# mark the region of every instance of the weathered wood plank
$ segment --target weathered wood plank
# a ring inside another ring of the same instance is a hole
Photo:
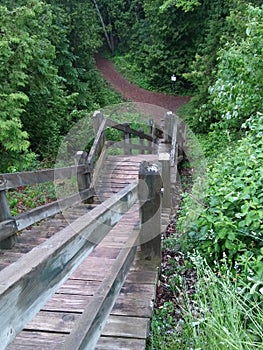
[[[19,259],[19,258],[23,256],[23,253],[22,253],[18,251],[8,251],[2,250],[4,251],[0,251],[0,260],[2,264],[3,262],[7,265],[6,266],[14,262]]]
[[[93,252],[92,256],[95,257],[100,258],[98,257],[103,258],[116,259],[120,251],[119,249],[113,249],[112,247],[110,250],[108,246],[104,247],[102,241],[102,243],[101,245],[96,247]]]
[[[119,315],[137,317],[145,317],[152,318],[154,299],[155,301],[155,285],[148,285],[125,283],[121,291],[111,312],[112,315]]]
[[[157,271],[143,271],[145,270],[140,271],[136,271],[130,270],[129,274],[126,280],[127,283],[133,283],[145,285],[150,284],[151,286],[151,284],[155,285],[156,283],[157,277]]]
[[[58,333],[38,332],[32,332],[22,331],[17,337],[5,350],[57,350],[64,342],[67,335]],[[97,345],[96,346],[96,350],[145,350],[145,340],[141,339],[123,338],[116,338],[106,336],[108,337],[101,337]]]
[[[105,166],[105,163],[107,158],[108,152],[106,146],[107,145],[104,145],[99,156],[99,157],[96,162],[94,170],[92,176],[91,187],[95,187],[99,177]]]
[[[101,180],[108,179],[114,180],[115,179],[116,181],[122,178],[126,180],[133,179],[137,177],[138,177],[138,169],[131,171],[123,169],[118,169],[120,170],[113,169],[111,172],[102,176],[101,175]]]
[[[59,289],[57,292],[57,294],[79,295],[90,296],[94,295],[94,293],[98,288],[101,282],[97,281],[88,281],[69,278]]]
[[[15,219],[7,220],[0,222],[0,241],[1,241],[11,236],[12,235],[16,234],[17,230],[17,228],[16,224]]]
[[[152,260],[153,265],[159,266],[161,259],[161,239],[160,235],[161,231],[161,196],[162,180],[159,172],[158,165],[159,164],[143,161],[140,166],[139,177],[139,189],[138,193],[140,198],[141,207],[140,205],[141,231],[140,239],[142,255],[145,260]]]
[[[30,331],[22,331],[15,339],[12,343],[7,346],[6,350],[57,350],[59,346],[63,343],[67,334],[57,333],[42,332]]]
[[[133,260],[137,249],[135,245],[134,245],[138,238],[139,232],[138,230],[134,230],[129,240],[127,249],[123,249],[118,256],[113,265],[108,276],[105,279],[95,295],[92,303],[90,303],[83,313],[80,319],[75,323],[74,330],[72,331],[63,347],[66,350],[86,348],[91,350],[94,349],[99,338],[108,316],[117,297]]]
[[[33,171],[0,174],[0,189],[3,190],[9,189],[16,188],[20,186],[24,186],[42,183],[45,182],[53,181],[56,179],[72,178],[70,177],[77,175],[77,171],[88,171],[87,166],[82,165],[78,166],[72,166],[60,168],[49,169]]]
[[[149,328],[149,318],[132,317],[124,316],[110,315],[101,336],[107,336],[125,338],[129,338],[146,339],[148,334]]]
[[[163,186],[162,208],[171,208],[171,203],[172,205],[171,198],[171,176],[170,161],[170,157],[169,153],[165,152],[161,153],[159,153],[159,161],[161,164],[161,170]]]
[[[105,136],[104,132],[106,127],[106,119],[104,119],[101,124],[98,131],[97,131],[94,142],[91,148],[87,159],[87,163],[92,167],[94,166],[96,158],[99,156],[103,148],[105,140]]]
[[[8,200],[6,195],[6,191],[0,189],[0,222],[6,222],[4,223],[6,224],[2,225],[3,232],[0,231],[0,248],[4,249],[8,249],[13,247],[16,242],[17,239],[16,234],[17,230],[16,223],[14,222],[10,224],[10,220],[13,220],[9,206]],[[0,184],[2,183],[0,178]]]
[[[69,334],[73,328],[75,321],[80,317],[80,313],[64,312],[57,312],[41,311],[25,326],[24,330],[31,331],[40,331],[62,333]]]
[[[106,336],[108,337],[101,337],[95,349],[96,350],[145,350],[146,344],[145,340],[141,339],[134,339],[130,338],[130,339],[121,338],[117,338]]]
[[[114,259],[103,258],[99,257],[98,258],[89,256],[89,258],[83,261],[81,265],[71,276],[72,279],[88,280],[87,279],[94,281],[102,281],[106,277],[109,272],[109,270],[113,264],[114,263]]]
[[[0,338],[4,348],[24,326],[34,316],[50,297],[86,257],[91,253],[94,248],[105,236],[111,227],[115,225],[129,208],[133,205],[137,198],[137,183],[131,185],[106,202],[101,206],[97,207],[91,212],[83,216],[39,246],[35,248],[23,257],[17,262],[7,267],[0,272],[0,306],[1,312],[0,319],[1,323],[0,334]]]
[[[92,301],[92,295],[89,296],[76,294],[72,295],[64,294],[56,294],[43,306],[42,311],[63,312],[63,313],[67,312],[72,313],[82,313],[87,305],[88,305],[88,303]],[[28,326],[25,327],[28,328]]]
[[[58,201],[44,205],[28,211],[15,217],[16,222],[18,230],[22,230],[34,224],[35,223],[54,215],[61,211],[62,211],[81,202],[81,201],[86,200],[94,196],[94,189],[88,189],[81,192],[66,198],[58,200]],[[76,215],[76,219],[77,217],[80,215]]]

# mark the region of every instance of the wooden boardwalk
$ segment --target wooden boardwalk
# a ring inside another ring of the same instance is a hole
[[[64,214],[60,213],[52,217],[42,221],[40,225],[35,225],[24,230],[18,236],[18,240],[16,244],[11,250],[0,250],[0,271],[12,263],[16,262],[20,258],[42,243],[46,241],[56,233],[66,227],[75,220],[81,216],[91,211],[95,206],[92,204],[87,204],[81,203],[64,211]]]
[[[118,124],[108,119],[97,110],[93,115],[94,121],[95,139],[89,153],[80,150],[75,154],[73,162],[66,167],[0,175],[0,350],[73,350],[77,349],[98,350],[145,350],[151,320],[161,259],[161,234],[167,227],[171,211],[171,192],[176,179],[179,152],[185,148],[185,128],[170,111],[166,113],[163,131],[151,121],[149,133],[132,129],[127,123]],[[63,183],[65,179],[77,182],[75,192],[63,198],[12,217],[6,191],[23,186],[59,181]],[[112,128],[123,134],[123,140],[116,143],[106,138],[106,128]],[[93,200],[92,204],[84,204]]]
[[[38,350],[63,349],[66,339],[85,326],[85,316],[92,313],[100,303],[102,297],[106,293],[105,288],[108,276],[114,273],[118,259],[122,259],[122,254],[128,246],[136,241],[131,241],[132,234],[138,235],[139,213],[138,204],[135,204],[85,260],[80,265],[33,319],[15,339],[6,349],[11,350],[33,349]],[[100,323],[96,326],[103,331],[95,349],[102,350],[144,350],[149,331],[150,320],[152,315],[155,296],[156,285],[158,277],[158,269],[140,257],[140,251],[138,247],[136,253],[132,266],[126,273],[127,277],[112,308],[106,325]],[[97,202],[102,202],[127,185],[138,178],[139,165],[142,160],[155,161],[157,155],[139,155],[135,156],[115,156],[107,158],[95,187]],[[72,220],[82,213],[92,209],[89,205],[78,207],[76,214],[72,213]],[[58,226],[59,214],[54,219],[50,220],[50,234],[55,233],[51,230]],[[21,248],[18,244],[13,255],[19,257]],[[42,231],[40,225],[34,230]],[[39,242],[44,238],[38,237]],[[46,221],[41,225],[47,225]]]

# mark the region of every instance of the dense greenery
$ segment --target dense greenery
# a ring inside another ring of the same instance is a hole
[[[194,95],[190,103],[181,110],[180,114],[188,123],[199,139],[208,160],[207,191],[202,187],[198,189],[200,183],[196,177],[192,195],[186,194],[179,215],[178,231],[173,249],[180,243],[183,254],[197,251],[204,267],[207,262],[213,269],[210,276],[213,280],[208,294],[204,283],[194,301],[200,311],[206,306],[208,311],[201,314],[197,321],[191,310],[185,310],[185,321],[199,326],[185,327],[177,333],[178,326],[174,320],[175,310],[172,300],[156,310],[152,326],[153,335],[149,349],[202,348],[206,343],[207,348],[253,349],[261,347],[262,319],[260,313],[263,290],[263,245],[262,240],[263,214],[263,164],[262,151],[263,145],[262,90],[262,68],[263,9],[261,1],[183,1],[138,1],[140,12],[131,1],[129,11],[134,13],[134,23],[129,31],[130,37],[118,35],[117,28],[112,28],[119,42],[115,60],[129,78],[129,73],[142,87],[168,91],[170,75],[175,72],[178,78],[177,92],[189,92]],[[208,267],[199,269],[200,286],[203,278],[207,279]],[[168,287],[171,293],[180,287],[172,281]],[[216,282],[219,276],[224,276],[223,281]],[[231,308],[235,317],[227,312]],[[181,293],[188,301],[188,294]],[[226,343],[226,337],[234,340]]]
[[[197,273],[197,292],[191,301],[188,294],[181,290],[180,299],[184,298],[184,325],[177,333],[172,300],[157,310],[152,326],[154,336],[151,343],[151,349],[175,349],[200,348],[204,346],[208,349],[252,349],[262,346],[262,318],[260,312],[263,290],[263,181],[263,112],[262,108],[263,74],[262,52],[263,44],[263,0],[126,0],[45,0],[3,0],[0,6],[0,94],[1,98],[0,117],[0,172],[17,170],[36,166],[38,159],[53,159],[62,136],[66,134],[72,124],[94,109],[119,101],[116,95],[109,90],[96,70],[94,57],[98,50],[106,43],[115,62],[131,80],[148,89],[170,92],[170,77],[174,72],[177,76],[176,93],[193,95],[192,101],[179,111],[202,145],[209,165],[205,191],[204,182],[198,178],[203,172],[197,172],[191,195],[184,193],[176,237],[171,239],[169,249],[176,250],[176,241],[189,264]],[[168,286],[173,296],[184,280],[174,278]],[[193,314],[192,303],[196,306],[198,317]],[[189,155],[190,167],[196,166]],[[210,282],[208,291],[203,279]],[[30,196],[37,197],[34,189]],[[21,194],[18,201],[27,197]]]
[[[0,120],[1,124],[0,135],[0,155],[1,159],[0,172],[22,169],[31,166],[37,155],[41,158],[53,158],[57,149],[61,136],[66,133],[72,123],[88,112],[105,105],[118,101],[117,97],[107,87],[97,71],[95,65],[94,55],[101,45],[101,30],[94,6],[84,1],[54,1],[44,2],[36,0],[30,1],[15,1],[7,0],[1,2],[0,11],[1,36],[0,41],[0,67],[1,85],[0,89],[1,99]]]

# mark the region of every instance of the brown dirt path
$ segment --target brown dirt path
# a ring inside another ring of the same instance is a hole
[[[184,96],[178,96],[168,95],[160,93],[148,91],[130,83],[115,69],[113,64],[108,60],[98,55],[96,58],[96,64],[97,68],[101,73],[105,80],[111,84],[113,88],[130,101],[150,104],[154,106],[159,106],[167,110],[172,112],[177,113],[178,108],[190,100],[190,97]]]

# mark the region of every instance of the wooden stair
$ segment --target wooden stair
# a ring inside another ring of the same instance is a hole
[[[64,349],[64,344],[67,338],[78,328],[86,309],[95,305],[102,287],[114,267],[114,262],[122,253],[130,239],[132,232],[138,230],[139,216],[139,208],[137,204],[110,232],[94,250],[81,264],[70,277],[57,291],[33,319],[6,349],[11,350],[51,350]],[[96,350],[144,350],[149,332],[150,320],[152,316],[158,272],[157,268],[141,258],[140,250],[138,245],[136,256],[125,281],[115,302],[105,325],[97,325],[103,328],[100,338],[96,346]],[[108,157],[95,187],[97,202],[102,202],[138,178],[138,171],[141,161],[146,160],[152,161],[156,159],[156,155],[127,156]],[[30,239],[40,242],[48,236],[55,234],[56,230],[62,228],[75,218],[92,209],[92,205],[82,205],[67,211],[66,220],[61,213],[29,231]]]
[[[0,271],[12,263],[16,262],[22,256],[30,251],[35,247],[46,241],[56,233],[64,228],[81,216],[92,210],[97,204],[87,204],[81,203],[73,207],[71,207],[63,211],[63,213],[59,213],[54,216],[41,221],[41,223],[36,224],[24,230],[18,234],[17,241],[16,245],[12,249],[6,250],[0,250]]]

